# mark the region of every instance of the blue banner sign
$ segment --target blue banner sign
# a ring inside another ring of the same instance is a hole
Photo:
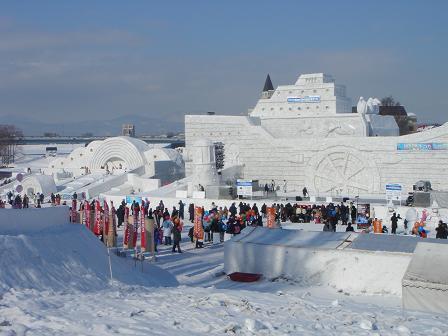
[[[398,143],[397,146],[397,150],[400,151],[425,151],[444,150],[448,150],[448,143]]]
[[[402,186],[399,184],[386,184],[386,190],[395,191],[400,191],[402,190]]]
[[[136,196],[126,196],[126,203],[128,204],[132,204],[134,200],[138,203],[140,204],[142,200],[142,197]]]
[[[292,103],[316,103],[320,102],[320,96],[306,96],[302,97],[289,97],[287,98],[287,102]]]

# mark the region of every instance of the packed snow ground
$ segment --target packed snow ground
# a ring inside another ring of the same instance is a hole
[[[143,265],[129,258],[111,257],[114,280],[110,281],[107,251],[85,228],[73,225],[64,225],[59,228],[26,234],[0,234],[1,267],[0,278],[0,335],[201,335],[205,334],[270,335],[448,335],[448,317],[416,312],[404,312],[401,308],[401,298],[396,296],[378,296],[354,295],[341,289],[336,289],[307,282],[298,282],[285,279],[265,279],[256,283],[247,284],[231,282],[223,272],[223,246],[219,245],[196,250],[186,236],[188,225],[184,228],[183,254],[171,253],[171,247],[161,245],[156,263],[146,260]]]

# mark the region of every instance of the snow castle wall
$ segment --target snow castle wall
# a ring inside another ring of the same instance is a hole
[[[352,293],[382,294],[386,293],[401,296],[402,288],[401,281],[413,255],[404,253],[377,252],[335,248],[328,243],[322,244],[322,241],[336,234],[325,232],[311,232],[261,228],[248,228],[243,231],[242,237],[236,237],[225,243],[224,268],[227,275],[236,272],[257,273],[269,278],[284,277],[298,281],[305,285],[326,285]],[[288,239],[280,242],[272,238],[282,231],[287,231]],[[263,241],[250,238],[254,231],[262,231]],[[346,239],[341,234],[339,247]]]
[[[60,226],[69,223],[69,206],[58,206],[56,207],[20,209],[0,209],[0,235],[14,235],[34,233],[47,229],[51,227]]]

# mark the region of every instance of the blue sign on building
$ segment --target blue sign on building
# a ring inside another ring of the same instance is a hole
[[[316,103],[320,102],[320,96],[306,96],[302,97],[289,97],[287,98],[287,102],[292,103]]]
[[[142,197],[136,196],[126,196],[126,204],[132,204],[134,200],[138,203],[140,204],[142,201]]]
[[[400,151],[425,151],[444,150],[448,150],[448,143],[398,143],[397,146],[397,150]]]

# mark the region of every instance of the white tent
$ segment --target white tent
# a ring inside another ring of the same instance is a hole
[[[417,246],[412,259],[403,278],[402,285],[402,293],[403,307],[407,309],[448,314],[448,244],[437,244],[420,242]]]

